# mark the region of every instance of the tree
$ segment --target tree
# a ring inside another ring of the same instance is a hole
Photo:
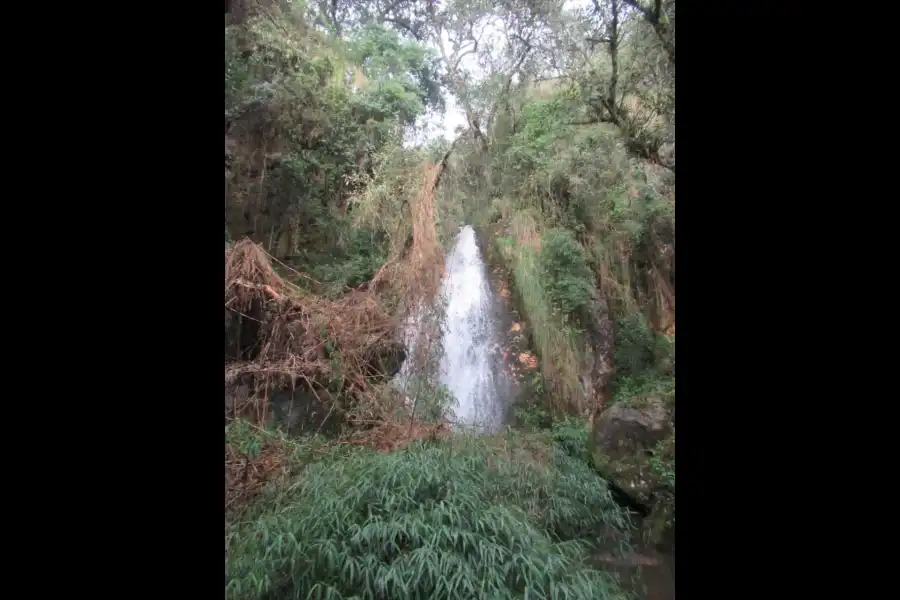
[[[593,47],[598,46],[606,50],[608,61],[603,68],[589,67],[583,79],[589,91],[587,101],[592,113],[588,122],[607,122],[616,125],[621,131],[628,149],[632,154],[675,170],[674,157],[664,160],[660,157],[660,149],[669,139],[674,128],[674,84],[675,48],[674,31],[661,7],[661,0],[656,0],[653,9],[644,8],[634,0],[593,0],[592,8],[586,17],[593,23],[594,33],[585,40]],[[650,24],[668,59],[668,65],[661,65],[653,59],[653,54],[659,50],[643,34],[641,24]],[[674,14],[674,1],[670,7]]]

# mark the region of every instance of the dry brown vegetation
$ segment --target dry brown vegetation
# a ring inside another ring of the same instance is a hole
[[[401,246],[395,246],[391,258],[375,275],[369,284],[370,289],[376,288],[385,280],[389,280],[392,287],[404,297],[409,304],[432,298],[438,289],[443,272],[443,253],[437,238],[435,212],[435,191],[445,165],[426,164],[423,168],[419,190],[409,204],[412,227],[412,243],[408,249]]]
[[[226,384],[233,383],[243,374],[252,373],[295,383],[299,378],[311,385],[341,375],[351,392],[367,388],[367,378],[374,375],[370,367],[377,352],[391,345],[396,322],[383,308],[374,294],[367,291],[354,290],[338,300],[333,301],[307,293],[280,277],[272,268],[269,255],[259,246],[248,240],[242,240],[225,251],[226,271],[225,304],[227,321],[236,322],[235,335],[246,338],[248,328],[257,332],[256,347],[253,358],[228,365],[225,372]],[[341,372],[337,374],[332,358],[339,351]]]
[[[281,444],[276,442],[271,442],[263,447],[257,455],[253,456],[239,452],[230,444],[225,445],[225,499],[224,508],[226,513],[239,510],[248,504],[259,492],[265,485],[287,474],[286,456]]]
[[[384,386],[386,374],[380,371],[378,357],[399,352],[397,337],[400,315],[389,313],[373,285],[360,286],[334,301],[310,293],[285,280],[272,266],[276,260],[261,247],[246,238],[225,249],[225,255],[226,401],[226,419],[240,416],[254,423],[266,423],[271,416],[269,394],[274,390],[306,386],[329,414],[339,408],[346,422],[354,426],[333,443],[369,446],[380,451],[393,451],[416,439],[438,439],[450,432],[446,424],[423,424],[408,416],[401,396]],[[413,243],[407,252],[378,273],[379,279],[389,272],[388,289],[415,298],[431,298],[440,282],[443,257],[434,229],[434,197],[435,169],[429,168],[423,176],[423,188],[411,204],[413,216]],[[226,444],[225,511],[236,511],[250,503],[263,487],[288,474],[284,445],[274,439],[254,455],[239,452]],[[336,396],[354,401],[338,408]],[[239,382],[251,391],[242,395],[237,392]]]
[[[289,269],[252,241],[245,239],[225,248],[225,316],[226,344],[225,385],[232,392],[226,403],[226,418],[243,417],[257,423],[270,419],[269,396],[274,389],[310,390],[326,414],[336,411],[346,419],[392,439],[397,437],[393,421],[403,414],[403,399],[383,386],[393,373],[384,373],[383,363],[404,353],[399,338],[399,324],[405,315],[390,310],[383,299],[386,294],[404,298],[406,308],[435,297],[443,270],[443,253],[436,237],[434,211],[434,190],[442,166],[427,165],[423,171],[419,190],[409,202],[413,240],[403,253],[389,261],[371,281],[333,300],[308,292],[284,279],[272,265],[276,264],[284,273]],[[407,437],[428,436],[404,419]],[[251,390],[242,397],[234,391],[240,385]],[[353,443],[362,439],[358,431]],[[292,276],[304,277],[293,270]]]

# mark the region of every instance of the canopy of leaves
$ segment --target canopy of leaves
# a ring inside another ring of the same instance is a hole
[[[368,25],[355,34],[348,44],[348,57],[355,65],[360,65],[368,84],[364,89],[371,90],[376,96],[375,104],[380,104],[386,109],[396,111],[387,115],[396,115],[403,124],[410,124],[427,108],[443,111],[444,102],[437,76],[438,62],[435,52],[419,43],[402,39],[395,30],[376,25]],[[390,90],[394,93],[395,98],[390,98]]]
[[[389,235],[383,230],[368,228],[352,230],[347,209],[348,199],[358,193],[373,165],[374,154],[398,141],[401,132],[428,109],[440,110],[443,102],[436,78],[434,53],[418,42],[401,39],[397,32],[375,25],[365,26],[344,39],[307,27],[301,7],[285,13],[276,9],[225,29],[226,204],[226,238],[249,236],[277,256],[339,289],[367,280],[386,257]]]

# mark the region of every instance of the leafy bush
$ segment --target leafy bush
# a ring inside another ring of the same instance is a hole
[[[584,421],[569,418],[555,424],[553,428],[553,440],[565,451],[567,455],[574,459],[587,462],[590,455],[588,430]]]
[[[325,284],[327,295],[338,296],[346,292],[348,288],[356,287],[372,278],[375,272],[387,259],[387,249],[384,237],[380,233],[364,227],[355,227],[346,220],[340,220],[332,216],[322,216],[321,221],[325,227],[337,239],[306,244],[311,247],[318,246],[322,250],[314,251],[304,250],[303,254],[292,262],[314,279]],[[297,283],[304,286],[307,281],[301,278]]]
[[[539,259],[543,273],[545,286],[552,301],[565,315],[569,315],[578,320],[591,302],[593,287],[593,274],[588,264],[582,247],[571,232],[564,229],[552,229],[544,234]]]
[[[614,362],[616,373],[616,399],[625,399],[652,391],[674,399],[674,374],[675,346],[673,341],[653,331],[644,316],[639,313],[633,313],[617,320],[616,343]]]
[[[675,458],[675,434],[659,442],[655,447],[650,462],[651,467],[662,483],[674,490],[676,485]]]
[[[674,374],[674,342],[664,336],[653,331],[645,317],[639,313],[633,313],[617,320],[616,343],[614,360],[617,376],[632,378],[647,376]]]
[[[413,403],[407,407],[413,411],[416,418],[427,423],[438,423],[443,421],[452,410],[454,399],[453,395],[445,385],[431,377],[425,376],[416,373],[404,374],[409,378],[401,384],[405,394]]]
[[[373,113],[368,117],[387,121],[394,115],[404,124],[411,124],[428,106],[443,112],[444,106],[436,71],[436,52],[417,42],[405,40],[393,30],[382,26],[368,25],[355,34],[348,45],[348,60],[359,66],[366,80],[360,105],[373,108]]]
[[[544,429],[552,425],[552,416],[548,410],[539,403],[532,402],[527,404],[518,404],[513,410],[514,426],[526,431],[538,431]]]
[[[616,343],[614,362],[617,374],[623,377],[632,377],[640,375],[653,368],[655,363],[655,336],[645,318],[640,313],[634,313],[624,317],[617,322]]]
[[[604,482],[593,474],[584,462],[571,459],[564,448],[554,445],[540,466],[532,453],[530,461],[506,439],[504,449],[517,454],[500,459],[484,438],[461,444],[457,439],[440,442],[419,442],[392,454],[376,454],[364,451],[314,464],[263,515],[250,522],[233,525],[226,535],[226,599],[264,598],[471,599],[499,600],[517,598],[625,598],[610,577],[587,564],[591,543],[604,540],[623,541],[630,525],[612,499]]]

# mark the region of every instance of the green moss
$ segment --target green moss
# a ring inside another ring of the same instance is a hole
[[[641,502],[650,505],[654,505],[661,493],[671,494],[674,498],[675,478],[675,431],[672,425],[671,431],[651,448],[638,448],[634,451],[613,455],[603,449],[602,444],[597,444],[592,450],[593,465],[596,470]],[[647,394],[630,398],[622,402],[620,406],[647,412],[661,409],[670,411],[674,402],[674,393],[671,398],[657,394]]]
[[[631,455],[625,458],[614,459],[599,451],[594,451],[592,455],[594,469],[605,478],[610,480],[643,504],[650,504],[653,500],[653,491],[657,477],[652,468],[648,457],[641,455]]]

